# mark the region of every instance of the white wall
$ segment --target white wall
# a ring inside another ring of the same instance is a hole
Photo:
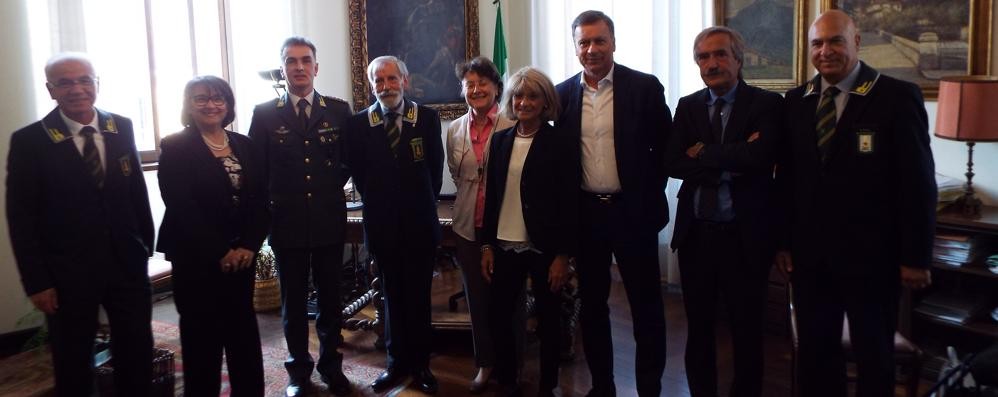
[[[31,78],[32,70],[30,43],[27,39],[27,12],[24,1],[2,1],[0,5],[0,37],[17,38],[5,41],[0,50],[0,75],[6,76],[4,94],[7,99],[0,109],[0,163],[6,169],[10,137],[12,132],[34,121],[35,110],[35,96]],[[0,334],[14,330],[17,321],[32,310],[30,302],[26,297],[22,288],[9,240],[8,229],[5,222],[0,227]],[[0,184],[0,207],[6,208],[6,184]],[[33,326],[38,324],[25,324],[21,327]]]

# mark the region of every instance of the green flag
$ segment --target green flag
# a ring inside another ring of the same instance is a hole
[[[497,5],[493,54],[492,53],[493,61],[497,67],[500,76],[505,77],[507,69],[507,52],[505,40],[503,32],[503,26],[501,12],[501,5],[499,0],[492,2]]]

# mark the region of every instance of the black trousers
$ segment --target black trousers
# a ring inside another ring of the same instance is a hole
[[[581,243],[577,263],[581,300],[581,321],[583,345],[594,389],[614,389],[613,350],[609,318],[610,264],[615,256],[630,306],[636,345],[635,374],[637,389],[640,396],[658,396],[661,391],[661,379],[665,369],[666,339],[665,318],[658,255],[657,233],[635,231],[622,221],[627,202],[618,200],[609,202],[597,200],[587,193],[582,193],[580,228]]]
[[[492,283],[492,324],[496,358],[495,375],[500,384],[513,385],[517,383],[517,373],[519,368],[517,356],[518,351],[517,336],[523,332],[524,323],[519,321],[518,306],[522,304],[526,278],[529,274],[531,281],[531,290],[535,298],[536,317],[538,322],[538,334],[540,341],[540,390],[551,390],[558,386],[558,375],[560,360],[560,336],[561,312],[557,295],[550,290],[548,279],[548,271],[554,258],[553,254],[542,254],[529,251],[518,253],[496,248],[494,269]]]
[[[436,247],[424,247],[406,246],[403,242],[403,246],[372,252],[375,258],[379,277],[382,281],[385,305],[387,368],[402,371],[428,369],[432,343],[431,322],[431,286]]]
[[[61,396],[88,396],[92,393],[94,382],[94,345],[98,323],[98,307],[102,306],[107,314],[111,333],[111,350],[113,358],[115,394],[121,396],[133,396],[148,395],[152,378],[151,290],[147,275],[120,271],[110,271],[106,284],[99,286],[86,286],[87,291],[70,287],[56,289],[59,307],[55,314],[46,316],[49,332],[55,377],[56,395]]]
[[[844,314],[848,316],[852,346],[857,368],[856,397],[877,397],[893,395],[895,383],[894,346],[893,339],[897,327],[898,305],[900,288],[899,269],[886,268],[864,274],[843,274],[833,265],[810,265],[796,262],[793,277],[799,334],[799,371],[800,395],[821,397],[830,396],[839,397],[846,396],[845,358],[841,343]]]
[[[456,236],[456,255],[461,269],[464,291],[470,314],[476,367],[492,367],[495,361],[494,357],[493,344],[489,323],[490,301],[490,286],[485,280],[481,273],[481,255],[479,242],[466,240],[462,237]]]
[[[342,355],[337,349],[342,340],[341,332],[342,324],[342,304],[340,292],[341,277],[343,264],[343,244],[337,244],[322,247],[304,248],[274,248],[281,286],[282,315],[284,332],[289,354],[285,367],[291,379],[304,382],[311,376],[314,362],[308,350],[309,338],[307,311],[306,305],[310,289],[309,274],[318,295],[318,313],[315,324],[316,333],[320,344],[319,357],[317,368],[320,374],[330,376],[342,372]]]
[[[217,261],[173,261],[173,272],[174,300],[179,315],[183,361],[184,393],[189,396],[216,396],[220,393],[222,356],[224,351],[232,396],[264,396],[264,380],[260,336],[252,301],[254,285],[254,268],[250,267],[234,273],[222,273]]]
[[[757,397],[761,395],[763,372],[763,346],[764,316],[768,285],[767,280],[771,262],[765,258],[749,258],[744,253],[739,229],[736,223],[717,224],[712,222],[693,221],[687,238],[679,250],[679,264],[688,328],[685,356],[686,374],[692,397],[717,397],[718,393],[716,338],[715,334],[719,300],[724,304],[732,337],[734,370],[729,397]]]

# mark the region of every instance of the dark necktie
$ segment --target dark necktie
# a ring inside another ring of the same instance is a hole
[[[397,159],[397,149],[400,139],[400,130],[397,121],[399,114],[394,112],[389,112],[386,117],[386,122],[385,127],[387,139],[389,147],[393,154]]]
[[[700,189],[698,202],[699,218],[708,220],[713,218],[716,214],[718,206],[718,185],[705,184],[700,186]],[[722,98],[717,98],[714,103],[713,108],[713,113],[711,117],[711,132],[714,143],[719,144],[723,143],[723,131],[722,110],[727,102]]]
[[[722,98],[717,98],[714,103],[714,111],[711,120],[711,131],[715,143],[719,144],[723,143],[723,129],[722,110],[726,103],[726,101]]]
[[[302,98],[298,101],[297,106],[299,111],[298,115],[303,132],[306,132],[308,129],[309,119],[308,114],[306,110],[310,103],[304,98]]]
[[[835,132],[837,120],[835,98],[841,92],[837,87],[832,86],[825,90],[821,98],[816,114],[816,122],[817,145],[822,163],[826,162],[829,154],[831,145],[830,141]]]
[[[83,148],[83,158],[87,168],[88,172],[93,178],[99,188],[103,187],[105,175],[102,165],[99,153],[96,146],[94,135],[96,131],[92,126],[85,126],[80,130],[80,134],[86,139]]]

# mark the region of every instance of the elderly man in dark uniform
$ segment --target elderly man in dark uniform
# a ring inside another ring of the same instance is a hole
[[[562,110],[559,124],[563,131],[578,138],[575,162],[582,181],[580,191],[580,247],[577,262],[581,300],[581,323],[584,349],[592,380],[591,397],[615,396],[612,343],[609,318],[610,264],[615,257],[630,306],[636,345],[635,376],[638,393],[642,396],[659,396],[665,364],[665,319],[658,256],[658,232],[669,222],[668,205],[664,191],[668,177],[663,165],[665,148],[671,128],[671,116],[664,97],[664,89],[655,76],[636,71],[614,62],[615,41],[613,21],[601,11],[584,11],[573,21],[572,30],[576,54],[584,70],[556,86]]]
[[[350,115],[349,104],[339,99],[321,95],[314,90],[313,82],[318,70],[315,47],[307,38],[291,37],[285,41],[281,49],[282,68],[289,86],[287,95],[256,106],[249,133],[261,156],[269,199],[271,218],[270,243],[275,252],[281,287],[282,313],[285,336],[289,352],[285,365],[289,375],[288,396],[304,395],[311,387],[310,377],[315,364],[308,350],[308,323],[306,303],[310,289],[309,274],[318,294],[318,313],[315,326],[320,345],[317,370],[334,395],[350,394],[350,383],[342,372],[342,354],[336,350],[341,340],[342,306],[339,288],[341,277],[346,216],[343,189],[347,175],[341,164],[341,128]]]
[[[933,159],[929,143],[926,111],[919,86],[883,75],[858,59],[860,36],[853,21],[843,11],[833,10],[818,16],[808,33],[811,62],[820,74],[804,85],[787,92],[787,145],[778,168],[777,180],[788,222],[782,249],[777,255],[777,265],[792,275],[799,323],[799,376],[802,396],[846,396],[844,355],[840,342],[844,313],[847,317],[857,366],[857,396],[893,396],[895,373],[893,350],[901,286],[920,289],[931,282],[929,269],[934,236],[936,190]]]
[[[761,396],[763,372],[763,323],[769,271],[775,249],[772,230],[774,145],[779,141],[782,121],[782,96],[747,84],[742,78],[745,43],[740,34],[728,27],[710,27],[699,33],[694,42],[694,57],[706,87],[679,100],[668,152],[670,177],[682,179],[672,247],[678,250],[688,328],[685,357],[687,377],[691,396],[718,396],[715,333],[718,301],[723,299],[734,346],[734,374],[730,396]]]
[[[381,392],[397,384],[411,374],[418,389],[426,393],[435,393],[439,387],[429,368],[430,341],[430,291],[433,265],[440,234],[437,212],[437,197],[441,187],[444,156],[439,116],[435,111],[404,98],[409,76],[405,63],[392,56],[382,56],[373,60],[367,68],[367,75],[377,102],[350,118],[347,124],[346,162],[362,197],[364,226],[369,251],[374,257],[383,287],[387,314],[387,368],[371,385],[375,392]]]
[[[24,289],[37,309],[45,313],[50,335],[57,396],[91,395],[94,379],[94,342],[98,321],[98,306],[105,308],[111,329],[111,350],[114,357],[114,385],[117,396],[148,395],[152,373],[151,292],[147,271],[147,261],[152,252],[154,232],[147,192],[130,119],[94,108],[99,82],[91,63],[83,54],[61,54],[50,59],[45,68],[48,92],[59,106],[41,120],[14,133],[10,143],[7,184],[7,216],[12,246]]]

